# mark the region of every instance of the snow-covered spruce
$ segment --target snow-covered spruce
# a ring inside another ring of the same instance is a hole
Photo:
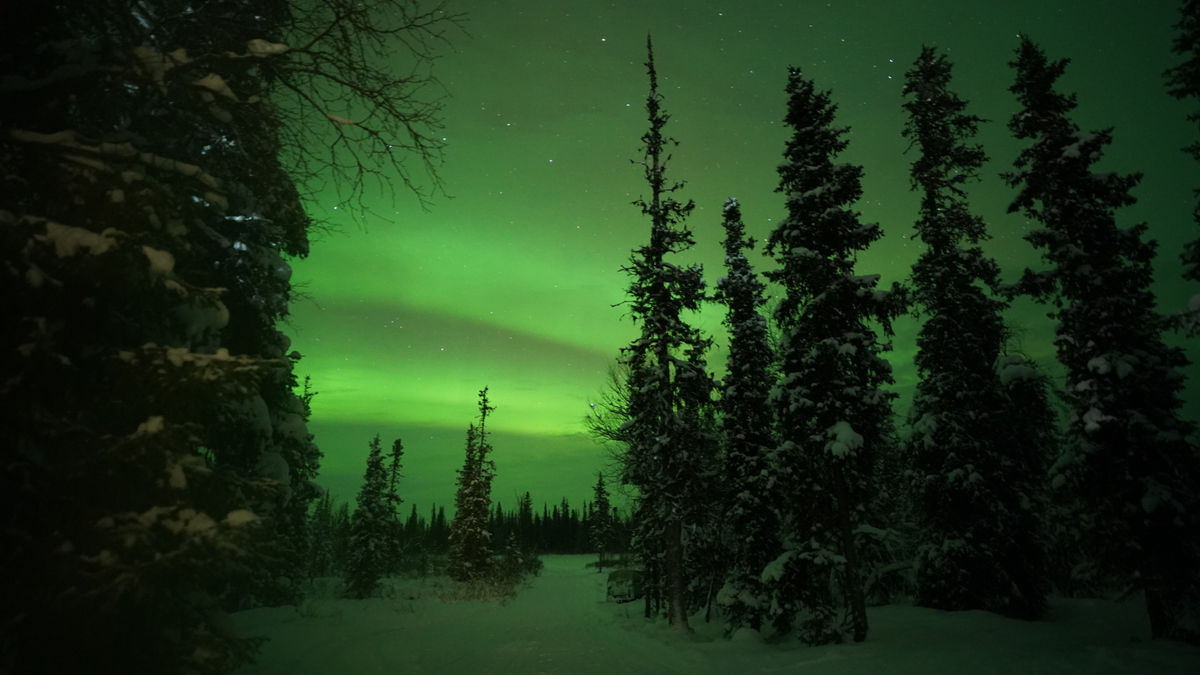
[[[319,454],[305,428],[306,407],[296,394],[286,338],[276,329],[291,292],[284,258],[308,252],[307,221],[291,178],[279,162],[281,120],[265,108],[263,73],[211,55],[242,52],[249,37],[280,39],[279,27],[292,25],[287,2],[267,8],[196,6],[183,21],[174,7],[129,4],[64,6],[50,3],[7,13],[1,27],[6,113],[0,127],[0,294],[5,301],[0,486],[14,501],[6,504],[5,545],[0,554],[9,620],[0,627],[0,670],[19,672],[224,672],[247,660],[255,644],[230,632],[220,607],[287,601],[301,577],[304,513]],[[219,81],[240,101],[205,100]],[[195,30],[226,21],[238,31]]]
[[[387,505],[387,514],[389,534],[388,540],[387,561],[386,570],[392,574],[398,572],[402,564],[403,524],[400,517],[400,506],[404,500],[399,496],[398,487],[399,480],[402,476],[402,464],[404,448],[402,439],[396,438],[393,443],[387,459],[386,473],[387,477],[387,484],[384,500]]]
[[[489,404],[486,386],[479,394],[479,425],[470,424],[467,432],[464,463],[458,474],[458,485],[455,500],[456,511],[450,526],[448,572],[452,579],[462,582],[484,582],[493,574],[493,545],[488,520],[491,509],[491,488],[495,473],[495,463],[489,456],[492,448],[488,440],[486,425],[488,415],[496,409]]]
[[[999,268],[978,246],[987,236],[985,221],[970,212],[964,190],[986,160],[983,150],[972,142],[981,118],[965,113],[967,104],[950,89],[952,63],[931,47],[924,47],[905,80],[907,121],[903,133],[918,153],[911,166],[912,185],[922,198],[915,234],[926,246],[912,270],[913,298],[924,320],[918,334],[916,363],[919,380],[910,412],[911,432],[905,449],[913,479],[915,510],[920,528],[916,565],[916,603],[942,609],[984,609],[1030,618],[1043,614],[1045,598],[1045,558],[1040,523],[1046,447],[1010,433],[1014,420],[1049,422],[1045,413],[1013,409],[1018,401],[1036,405],[1037,398],[1008,398],[996,366],[1007,338],[1002,313],[1008,303],[997,297]],[[1011,382],[1017,363],[1009,363],[1002,376]]]
[[[1016,51],[1014,92],[1021,106],[1008,125],[1018,138],[1027,140],[1005,180],[1019,191],[1010,207],[1042,225],[1025,236],[1041,253],[1049,268],[1038,273],[1027,269],[1020,284],[1025,292],[1055,305],[1057,352],[1067,374],[1063,395],[1070,408],[1067,441],[1053,468],[1055,484],[1076,502],[1083,547],[1113,584],[1144,591],[1153,636],[1198,638],[1195,629],[1186,625],[1200,588],[1200,499],[1200,453],[1189,442],[1195,426],[1180,418],[1182,370],[1188,363],[1182,352],[1163,343],[1164,318],[1157,314],[1151,286],[1154,243],[1143,240],[1148,226],[1118,227],[1115,210],[1135,202],[1130,192],[1141,176],[1092,171],[1112,137],[1111,129],[1084,135],[1069,116],[1076,99],[1055,89],[1057,80],[1065,71],[1067,60],[1050,61],[1038,46],[1025,37]]]
[[[599,564],[603,567],[607,555],[614,549],[615,537],[612,508],[607,487],[601,472],[594,487],[592,510],[590,516],[587,520],[588,526],[588,539],[597,552]],[[522,505],[524,514],[525,501]]]
[[[1168,70],[1168,91],[1174,97],[1183,100],[1190,100],[1193,105],[1200,104],[1200,0],[1184,0],[1180,5],[1180,20],[1176,27],[1177,33],[1173,42],[1172,51],[1184,58],[1183,62]],[[1200,235],[1184,247],[1180,257],[1185,266],[1184,279],[1200,283]],[[1191,335],[1200,335],[1200,292],[1191,297],[1188,307],[1183,310],[1183,326]],[[1187,119],[1197,126],[1197,139],[1183,150],[1200,161],[1200,110],[1193,109]],[[1193,223],[1200,227],[1200,202],[1198,201],[1193,213]]]
[[[724,323],[729,332],[727,373],[721,384],[721,406],[723,433],[723,489],[727,535],[722,538],[729,550],[729,570],[718,598],[725,611],[729,634],[744,626],[757,630],[763,625],[768,603],[760,578],[763,568],[778,555],[778,524],[775,518],[770,457],[775,445],[768,398],[773,381],[773,355],[768,339],[766,319],[762,313],[765,287],[753,270],[744,252],[753,248],[754,239],[746,236],[738,200],[731,198],[724,205],[723,218],[726,276],[717,284],[716,299],[727,307]]]
[[[679,266],[666,259],[691,247],[695,240],[684,222],[694,203],[680,203],[672,195],[681,185],[667,182],[665,146],[671,141],[661,133],[669,117],[662,111],[651,43],[647,37],[647,71],[650,83],[646,104],[650,128],[643,136],[644,150],[642,165],[651,196],[635,202],[650,221],[650,241],[635,250],[624,270],[630,278],[628,307],[641,335],[623,350],[622,362],[628,367],[629,419],[622,435],[628,444],[622,460],[622,481],[637,489],[633,514],[636,547],[647,572],[647,615],[665,598],[671,625],[687,630],[687,613],[684,530],[696,523],[709,491],[706,476],[710,475],[715,449],[712,427],[711,391],[713,387],[704,356],[712,341],[683,319],[683,312],[698,310],[705,297],[701,266]]]
[[[891,382],[891,368],[880,355],[886,348],[869,324],[877,321],[886,333],[903,306],[898,288],[877,290],[878,275],[855,275],[854,257],[882,235],[878,225],[862,223],[851,205],[861,196],[861,167],[834,162],[846,145],[846,129],[834,126],[835,104],[796,68],[790,68],[786,90],[788,95],[786,123],[793,129],[778,170],[788,212],[769,237],[767,249],[779,265],[766,276],[787,290],[774,313],[780,334],[778,352],[780,378],[770,397],[780,438],[771,472],[777,477],[782,548],[777,573],[761,577],[770,600],[768,616],[777,630],[789,632],[798,621],[801,638],[816,643],[842,640],[847,627],[854,640],[865,639],[867,631],[863,577],[854,536],[870,494],[875,451],[890,437],[891,395],[881,388]],[[847,617],[848,626],[842,625],[838,615]]]
[[[388,482],[382,454],[380,437],[376,435],[370,442],[363,483],[356,498],[356,508],[352,516],[347,564],[345,575],[346,592],[349,597],[364,598],[374,594],[381,578],[388,572],[394,547],[393,543],[395,518],[393,510],[387,499]]]

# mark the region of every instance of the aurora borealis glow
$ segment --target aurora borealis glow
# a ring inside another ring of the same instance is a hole
[[[925,42],[943,49],[955,64],[955,88],[988,123],[978,138],[992,159],[972,193],[972,208],[987,219],[993,239],[986,247],[1010,280],[1040,260],[1023,238],[1025,219],[1004,214],[1011,192],[996,175],[1010,166],[1018,148],[1004,125],[1017,105],[1008,92],[1017,33],[1025,31],[1053,57],[1073,59],[1062,85],[1079,96],[1075,119],[1082,128],[1116,127],[1103,165],[1119,172],[1145,172],[1136,205],[1122,212],[1122,225],[1146,221],[1159,244],[1156,287],[1162,312],[1182,309],[1195,290],[1180,280],[1179,247],[1197,235],[1190,218],[1200,171],[1179,149],[1194,140],[1185,106],[1166,95],[1161,73],[1178,60],[1169,51],[1178,4],[1172,1],[963,2],[959,1],[687,2],[480,0],[456,7],[468,13],[468,36],[458,35],[435,70],[446,91],[444,184],[449,195],[424,213],[414,199],[367,193],[368,206],[392,219],[357,222],[317,200],[311,212],[341,230],[316,238],[309,258],[294,265],[299,292],[286,330],[304,357],[297,370],[319,391],[310,427],[325,455],[320,482],[342,499],[354,499],[370,436],[403,437],[406,448],[404,496],[408,503],[450,505],[467,425],[475,414],[475,392],[487,385],[497,413],[490,419],[498,473],[493,496],[510,506],[527,489],[538,503],[567,496],[576,506],[585,499],[607,455],[584,433],[583,418],[605,384],[607,369],[635,331],[620,305],[628,282],[620,268],[648,235],[648,222],[630,202],[646,191],[636,160],[645,123],[644,41],[652,32],[670,134],[679,141],[668,173],[698,205],[689,221],[710,287],[722,276],[720,212],[725,197],[739,197],[749,233],[764,238],[783,211],[775,170],[785,139],[783,89],[788,64],[798,65],[839,103],[839,123],[853,129],[842,161],[865,165],[863,218],[881,223],[886,237],[858,261],[860,273],[880,273],[885,283],[904,279],[919,249],[909,240],[917,204],[909,186],[900,93],[904,74]],[[1023,350],[1048,365],[1053,358],[1052,326],[1040,306],[1020,301],[1009,314]],[[903,414],[913,384],[914,319],[899,324],[892,360]],[[710,361],[719,373],[724,336],[716,306],[699,319],[718,342]],[[1191,376],[1187,399],[1196,407],[1197,377]],[[752,260],[760,272],[772,264],[757,254]],[[1197,340],[1190,341],[1189,357],[1200,360]]]

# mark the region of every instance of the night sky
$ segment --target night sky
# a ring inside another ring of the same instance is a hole
[[[711,288],[722,275],[720,208],[727,196],[739,197],[749,233],[764,239],[784,212],[775,172],[787,133],[782,123],[787,66],[796,64],[839,104],[838,123],[852,128],[842,161],[864,165],[863,220],[880,222],[886,236],[859,260],[859,273],[880,273],[884,284],[904,280],[920,248],[910,241],[917,202],[909,186],[901,86],[923,42],[942,48],[955,64],[955,88],[988,123],[978,138],[991,158],[972,194],[972,208],[987,219],[993,238],[986,247],[1011,281],[1040,258],[1022,238],[1029,224],[1004,212],[1012,193],[998,178],[1019,151],[1004,125],[1017,105],[1008,90],[1018,33],[1027,33],[1053,57],[1073,59],[1061,87],[1079,94],[1075,120],[1085,129],[1115,126],[1115,139],[1101,167],[1121,172],[1144,171],[1137,204],[1120,214],[1123,226],[1146,220],[1160,246],[1155,287],[1162,311],[1182,309],[1195,289],[1180,280],[1179,247],[1197,234],[1189,219],[1200,171],[1178,148],[1194,140],[1185,106],[1166,95],[1161,73],[1179,60],[1169,52],[1178,2],[1121,0],[973,2],[880,0],[699,2],[475,0],[457,5],[468,14],[467,35],[456,35],[435,69],[445,90],[446,192],[427,212],[406,194],[368,193],[365,205],[389,218],[353,219],[329,196],[309,205],[311,213],[335,229],[316,238],[309,258],[294,265],[299,294],[286,329],[317,392],[310,428],[325,454],[320,483],[351,502],[362,477],[368,440],[379,432],[386,447],[402,436],[407,451],[402,497],[425,511],[433,501],[450,507],[467,427],[476,414],[476,391],[487,385],[496,411],[490,419],[498,474],[492,497],[512,507],[519,492],[531,491],[535,504],[567,497],[578,506],[610,459],[585,433],[583,419],[605,386],[608,369],[636,331],[621,303],[628,282],[620,268],[648,237],[649,223],[630,202],[647,191],[635,160],[646,124],[645,37],[652,31],[670,135],[680,141],[668,172],[697,204],[689,223],[698,243],[689,259],[703,263]],[[1052,327],[1042,307],[1023,301],[1008,315],[1022,351],[1053,368]],[[892,354],[901,416],[914,385],[915,321],[900,322]],[[710,361],[720,374],[726,339],[716,305],[697,319],[717,340]],[[751,259],[760,273],[773,263],[757,253]],[[1193,375],[1188,399],[1199,399]],[[1195,339],[1188,355],[1200,361]]]

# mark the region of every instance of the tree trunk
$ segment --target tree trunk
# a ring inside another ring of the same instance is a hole
[[[675,515],[668,518],[665,531],[666,543],[666,573],[668,586],[669,624],[683,631],[691,631],[688,623],[682,533],[682,523]]]
[[[1159,591],[1146,587],[1144,594],[1150,625],[1152,639],[1159,639],[1171,637],[1170,624],[1167,608]]]
[[[853,505],[849,503],[849,489],[845,482],[845,473],[834,459],[834,490],[837,500],[836,511],[842,544],[842,554],[846,561],[843,578],[843,590],[849,606],[852,625],[852,637],[855,642],[860,642],[866,639],[868,631],[868,622],[860,559],[854,539],[851,514]]]

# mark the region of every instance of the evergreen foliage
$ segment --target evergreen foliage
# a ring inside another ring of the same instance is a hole
[[[332,495],[325,489],[316,501],[308,528],[310,538],[307,577],[324,577],[338,573],[341,568],[335,554],[336,531],[335,527]]]
[[[129,2],[80,6],[43,4],[7,9],[0,25],[5,103],[0,135],[0,293],[5,299],[0,476],[5,536],[0,569],[8,614],[0,635],[0,670],[19,672],[224,672],[249,658],[254,645],[231,632],[221,611],[274,593],[281,554],[303,537],[283,540],[288,499],[304,499],[301,479],[315,471],[317,453],[305,428],[283,336],[273,325],[284,314],[289,291],[284,257],[307,252],[306,223],[291,181],[278,162],[277,122],[259,99],[269,89],[258,67],[203,58],[214,51],[245,52],[247,39],[275,37],[288,14],[282,2],[255,12],[206,5],[179,23],[161,19],[181,13],[180,2],[135,9]],[[235,107],[192,81],[225,78],[231,95],[249,102]],[[194,30],[228,12],[239,20],[220,33]],[[277,227],[246,228],[262,209],[278,212]]]
[[[1069,115],[1076,105],[1074,96],[1060,93],[1055,86],[1068,61],[1050,61],[1037,45],[1023,37],[1014,63],[1016,82],[1011,88],[1022,106],[1009,123],[1012,133],[1030,143],[1020,152],[1006,181],[1018,190],[1009,211],[1020,211],[1042,226],[1026,235],[1050,266],[1042,272],[1025,271],[1021,289],[1043,301],[1053,301],[1058,357],[1066,369],[1067,441],[1053,468],[1053,486],[1074,495],[1080,507],[1075,517],[1084,535],[1083,546],[1096,558],[1101,570],[1123,586],[1144,591],[1153,637],[1185,637],[1188,605],[1195,605],[1200,549],[1195,534],[1200,528],[1200,511],[1195,486],[1200,483],[1200,454],[1187,441],[1194,427],[1180,418],[1181,369],[1188,364],[1180,350],[1164,345],[1161,334],[1166,322],[1155,311],[1151,284],[1154,243],[1144,240],[1145,223],[1124,229],[1117,225],[1116,210],[1135,202],[1130,192],[1141,176],[1092,171],[1112,137],[1111,129],[1082,134]]]
[[[911,475],[897,431],[893,432],[876,448],[872,473],[872,494],[864,506],[863,521],[854,531],[864,578],[864,592],[869,605],[889,604],[902,598],[911,599],[916,595],[913,570],[916,554],[915,547],[918,539],[911,493]]]
[[[333,519],[334,547],[336,565],[335,569],[344,570],[349,556],[351,524],[352,520],[348,502],[340,502],[334,511]]]
[[[723,207],[723,221],[726,276],[718,282],[715,298],[726,306],[725,324],[729,333],[727,373],[721,384],[720,408],[722,415],[725,510],[725,546],[729,547],[729,570],[718,600],[726,612],[729,633],[742,626],[760,629],[768,603],[760,578],[763,569],[778,555],[777,523],[772,506],[771,454],[775,446],[768,398],[774,380],[772,350],[769,343],[767,322],[763,312],[765,286],[754,272],[745,252],[754,248],[754,239],[746,236],[739,202],[731,197]]]
[[[1177,34],[1173,42],[1172,51],[1184,58],[1183,62],[1167,71],[1168,91],[1174,97],[1183,100],[1190,99],[1193,104],[1200,104],[1200,0],[1183,0],[1180,5],[1180,20],[1176,26]],[[1200,237],[1187,244],[1180,255],[1185,267],[1184,279],[1200,282]],[[1185,328],[1192,334],[1200,334],[1200,292],[1192,297],[1184,318]],[[1200,108],[1190,113],[1186,119],[1197,126],[1198,139],[1183,150],[1200,162]],[[1193,211],[1193,223],[1200,227],[1200,186],[1196,190],[1197,201]]]
[[[431,515],[428,529],[426,533],[426,542],[430,551],[437,553],[446,553],[449,549],[450,525],[447,519],[444,508],[434,505],[431,509]]]
[[[530,551],[536,550],[537,540],[537,534],[534,527],[534,518],[532,502],[532,498],[529,492],[525,492],[519,501],[515,527],[523,550]]]
[[[981,119],[965,112],[967,104],[950,89],[952,63],[927,45],[906,75],[904,90],[908,119],[903,133],[918,153],[911,170],[913,188],[922,194],[916,234],[926,247],[912,269],[913,298],[925,318],[918,334],[915,362],[919,379],[910,414],[912,432],[906,448],[914,474],[915,506],[921,529],[916,564],[917,604],[944,609],[986,609],[1027,618],[1040,616],[1045,610],[1044,557],[1038,511],[1046,461],[1044,445],[1015,443],[1006,431],[1021,412],[1009,410],[996,367],[1005,345],[1004,302],[984,290],[998,288],[999,267],[978,246],[987,236],[984,220],[970,212],[965,190],[987,158],[979,145],[971,144]]]
[[[306,427],[312,390],[299,394],[288,340],[275,326],[286,314],[291,291],[288,260],[307,255],[310,222],[299,199],[306,182],[328,181],[331,157],[349,189],[381,159],[404,172],[404,158],[434,159],[438,103],[424,103],[422,69],[395,77],[375,66],[367,45],[398,46],[427,66],[429,40],[451,17],[399,0],[261,3],[103,0],[89,3],[29,3],[4,9],[0,32],[4,111],[0,126],[0,294],[4,299],[0,488],[5,540],[0,560],[8,620],[0,628],[0,670],[16,672],[229,672],[250,658],[254,644],[236,636],[222,610],[293,599],[307,553],[307,517],[320,455]],[[341,129],[326,112],[351,108],[369,113],[370,123]],[[372,142],[399,129],[412,130],[412,143],[388,145]]]
[[[542,563],[536,554],[523,548],[521,544],[517,533],[513,530],[507,537],[502,557],[499,564],[498,574],[500,582],[513,587],[527,575],[537,575],[542,570]]]
[[[389,571],[393,546],[393,532],[394,513],[388,499],[388,473],[384,465],[380,439],[377,434],[370,443],[363,483],[356,500],[356,509],[351,520],[350,540],[345,578],[346,593],[349,597],[364,598],[372,596],[376,590],[380,579]]]
[[[890,435],[890,394],[881,388],[892,381],[890,365],[879,355],[885,348],[870,324],[877,321],[888,334],[891,320],[903,310],[899,290],[877,290],[879,276],[854,274],[855,255],[881,236],[879,225],[862,223],[851,205],[861,196],[861,167],[833,162],[846,145],[846,129],[834,126],[835,105],[794,67],[790,69],[786,91],[789,97],[786,123],[793,129],[778,170],[788,213],[769,237],[767,249],[780,266],[766,275],[785,291],[774,315],[781,334],[778,350],[781,379],[770,395],[781,443],[777,450],[775,471],[782,486],[779,512],[783,551],[761,575],[771,599],[769,618],[779,632],[789,631],[800,611],[800,636],[811,644],[841,640],[845,622],[856,642],[868,633],[863,581],[853,533],[862,520],[876,449]]]
[[[301,384],[301,390],[286,406],[282,415],[273,415],[274,441],[287,465],[287,499],[279,509],[278,532],[286,545],[281,566],[272,571],[288,579],[299,580],[309,575],[307,563],[312,557],[309,509],[322,493],[315,483],[322,453],[316,445],[312,434],[306,430],[312,411],[312,402],[316,395],[310,377],[306,376]],[[288,596],[280,599],[284,602],[295,602],[301,592],[297,585],[284,589]],[[288,356],[292,370],[301,356],[294,352]],[[291,382],[295,385],[294,373]]]
[[[398,478],[404,477],[401,473],[404,450],[402,439],[396,438],[393,443],[388,459],[387,474],[387,488],[385,496],[385,500],[390,506],[395,516],[398,517],[399,511],[399,506],[404,500],[400,498],[397,489]]]
[[[511,558],[508,541],[515,536],[525,574],[538,572],[538,554],[574,554],[595,553],[599,551],[592,536],[600,513],[605,509],[601,504],[585,503],[582,509],[572,507],[565,498],[535,514],[529,492],[519,498],[516,510],[506,510],[499,504],[489,511],[486,527],[491,542],[506,542],[502,555]],[[345,576],[351,549],[351,520],[347,503],[336,503],[327,491],[323,493],[314,506],[310,520],[311,543],[309,548],[308,575],[312,577]],[[446,520],[444,507],[432,506],[427,515],[421,514],[417,506],[413,504],[403,524],[398,545],[389,542],[388,549],[399,548],[406,552],[398,569],[388,568],[388,572],[424,576],[442,571],[448,546],[449,526]],[[611,564],[613,555],[628,552],[630,523],[610,503],[608,507],[606,550]]]
[[[599,562],[602,566],[606,557],[611,551],[614,533],[611,506],[609,495],[602,473],[600,473],[594,488],[594,499],[588,523],[589,541],[597,553]]]
[[[683,222],[694,206],[692,202],[681,203],[671,195],[682,186],[666,179],[668,139],[662,133],[668,117],[662,110],[651,44],[647,37],[647,67],[650,89],[646,104],[650,128],[642,137],[645,154],[641,162],[651,197],[634,202],[651,221],[650,242],[636,249],[624,271],[632,278],[628,292],[631,316],[640,328],[640,336],[624,349],[623,362],[629,367],[630,417],[625,428],[628,446],[623,458],[622,480],[638,488],[634,516],[639,551],[649,577],[648,612],[654,599],[665,596],[671,625],[687,630],[684,531],[705,491],[702,481],[709,464],[713,443],[704,420],[711,416],[710,399],[712,383],[706,369],[705,353],[712,342],[684,320],[682,312],[698,310],[705,297],[700,266],[680,266],[666,259],[691,247],[695,241]]]
[[[450,526],[448,572],[452,579],[465,582],[484,581],[492,572],[492,548],[491,533],[488,523],[491,512],[491,487],[495,472],[494,462],[488,456],[492,449],[487,437],[486,424],[488,416],[495,408],[489,405],[486,386],[479,394],[479,425],[470,424],[467,432],[464,464],[458,473],[458,487],[455,500],[456,513]]]
[[[393,443],[388,459],[387,474],[387,490],[385,496],[385,501],[388,507],[390,536],[389,540],[390,548],[388,558],[388,570],[394,572],[399,569],[402,561],[403,549],[403,524],[401,520],[399,506],[404,500],[398,496],[397,483],[402,476],[401,471],[404,446],[402,440],[397,438]]]

